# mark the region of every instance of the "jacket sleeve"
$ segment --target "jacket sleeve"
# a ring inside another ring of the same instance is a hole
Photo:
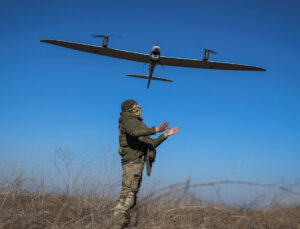
[[[149,128],[145,126],[139,121],[135,119],[130,119],[126,121],[124,125],[125,131],[130,135],[134,137],[144,136],[148,136],[151,135],[156,134],[156,128],[154,127]]]
[[[165,140],[167,139],[164,137],[164,134],[161,134],[158,138],[150,139],[152,140],[152,144],[155,149],[157,147]]]
[[[148,137],[141,136],[140,138],[139,136],[139,141],[140,141],[148,145],[152,145],[155,148],[159,146],[166,138],[165,139],[164,134],[162,134],[157,138],[155,138],[153,139],[147,136]]]

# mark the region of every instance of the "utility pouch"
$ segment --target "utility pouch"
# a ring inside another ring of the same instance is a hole
[[[155,161],[156,156],[156,152],[155,148],[149,145],[148,148],[146,157],[146,161],[147,175],[150,176],[151,174],[152,169],[152,165]]]

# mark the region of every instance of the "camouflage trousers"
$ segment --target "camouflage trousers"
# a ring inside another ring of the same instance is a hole
[[[135,206],[136,202],[137,194],[139,190],[141,183],[142,179],[142,175],[145,162],[144,158],[123,164],[122,167],[123,171],[122,182],[122,188],[120,193],[120,197],[114,211],[112,222],[112,229],[120,229],[125,227],[129,224],[130,218],[130,210]]]

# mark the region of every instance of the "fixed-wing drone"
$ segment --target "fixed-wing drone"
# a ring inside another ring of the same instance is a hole
[[[161,81],[174,82],[171,80],[167,79],[153,76],[154,69],[158,65],[165,66],[163,65],[172,66],[186,67],[197,68],[213,69],[226,70],[235,70],[258,71],[267,71],[263,68],[252,66],[229,63],[218,62],[208,61],[210,53],[214,54],[214,50],[204,49],[204,55],[202,60],[170,57],[161,56],[160,48],[157,44],[152,47],[150,54],[146,54],[122,50],[116,49],[108,48],[108,44],[109,36],[101,35],[94,35],[94,37],[98,37],[103,38],[102,46],[97,46],[85,44],[75,43],[66,41],[52,40],[40,40],[43,42],[77,50],[111,57],[129,60],[133,61],[142,62],[149,65],[149,75],[143,75],[129,74],[126,76],[148,79],[147,88],[149,88],[151,80],[157,80]]]

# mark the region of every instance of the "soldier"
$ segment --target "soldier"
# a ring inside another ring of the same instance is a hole
[[[179,130],[178,126],[170,130],[168,122],[163,123],[158,128],[154,127],[148,128],[143,121],[141,108],[135,100],[127,100],[121,104],[121,116],[119,119],[119,127],[120,133],[119,138],[120,148],[119,152],[122,158],[122,167],[123,171],[122,182],[122,187],[119,200],[114,210],[112,222],[112,229],[120,229],[128,226],[130,218],[129,211],[135,206],[137,194],[141,184],[142,178],[142,174],[145,162],[146,161],[148,177],[151,172],[152,164],[155,160],[156,153],[155,148],[170,136],[176,134]],[[150,138],[150,135],[166,131],[165,133],[154,139]]]

